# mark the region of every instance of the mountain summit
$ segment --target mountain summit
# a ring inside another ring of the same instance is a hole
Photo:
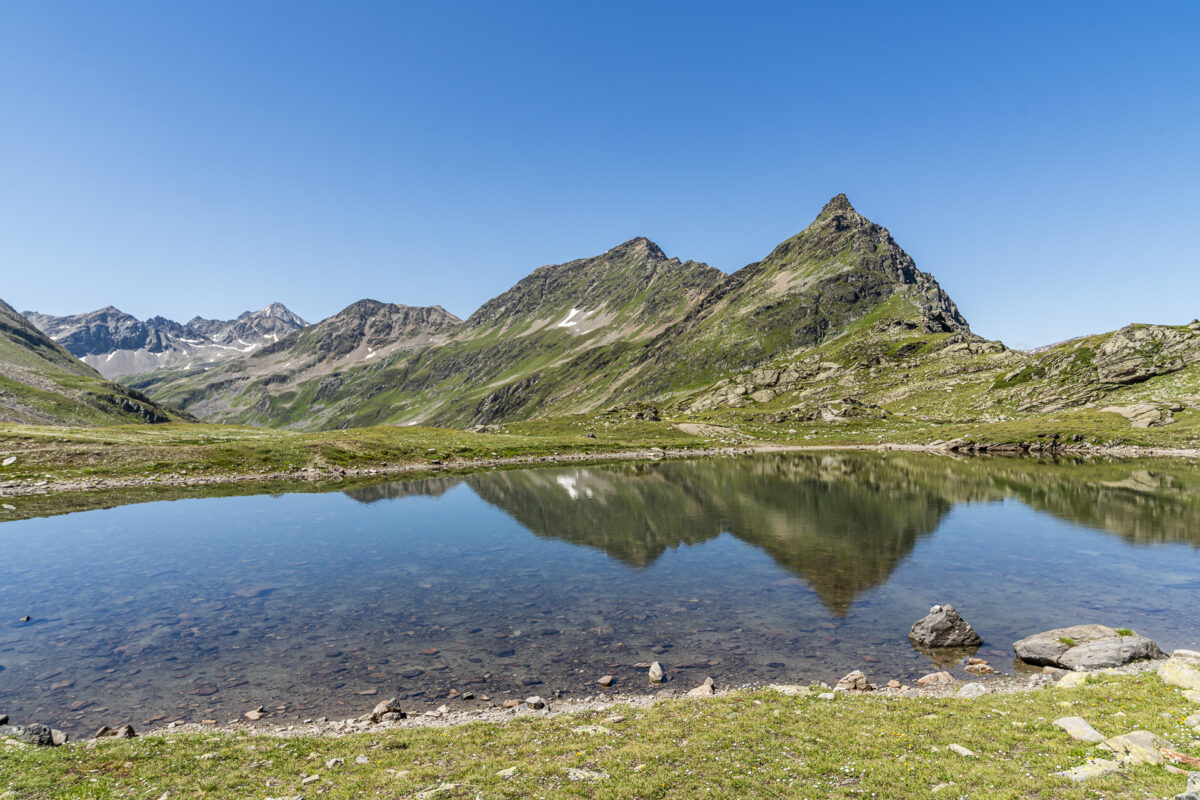
[[[539,267],[461,322],[437,307],[415,308],[362,300],[327,320],[212,370],[142,376],[134,385],[209,420],[326,428],[388,423],[480,424],[545,414],[593,410],[616,402],[664,400],[685,395],[762,364],[802,354],[866,321],[930,334],[971,336],[965,320],[931,275],[921,272],[886,230],[857,213],[844,195],[837,195],[804,230],[777,246],[762,260],[729,275],[705,264],[671,257],[647,237],[635,237],[596,256]]]

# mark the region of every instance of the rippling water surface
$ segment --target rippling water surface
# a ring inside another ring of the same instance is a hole
[[[1200,473],[1191,465],[1162,462],[1065,464],[1012,459],[960,461],[918,454],[804,454],[601,467],[524,470],[381,485],[339,493],[200,499],[150,503],[0,524],[0,709],[17,721],[45,721],[80,734],[103,723],[229,720],[260,704],[281,719],[357,715],[383,697],[399,695],[415,706],[441,704],[452,689],[493,697],[598,693],[597,676],[614,674],[614,692],[648,689],[638,662],[661,661],[674,687],[688,688],[710,674],[720,683],[832,680],[857,667],[877,681],[915,678],[935,665],[907,643],[907,629],[935,603],[952,602],[987,640],[980,653],[1002,671],[1012,672],[1011,642],[1039,630],[1087,621],[1130,627],[1169,648],[1195,645],[1200,633]]]

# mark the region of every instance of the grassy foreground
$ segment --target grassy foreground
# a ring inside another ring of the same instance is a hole
[[[1200,756],[1200,733],[1184,728],[1182,719],[1198,710],[1151,672],[1134,676],[1100,676],[1078,689],[1055,688],[969,700],[949,698],[898,699],[879,695],[840,695],[835,701],[786,696],[769,689],[734,693],[709,699],[664,701],[647,708],[620,708],[547,718],[531,714],[508,723],[398,729],[334,738],[309,738],[229,732],[151,736],[125,741],[108,741],[89,750],[83,742],[48,750],[9,746],[0,750],[0,798],[261,798],[265,797],[610,798],[921,798],[1169,798],[1182,791],[1186,779],[1157,765],[1131,765],[1120,773],[1079,783],[1051,774],[1105,753],[1071,738],[1050,723],[1061,716],[1081,715],[1107,736],[1144,728],[1167,738],[1183,753]],[[952,743],[971,750],[973,757],[948,749]],[[625,716],[622,722],[605,721],[612,713]],[[332,757],[345,763],[326,767]]]

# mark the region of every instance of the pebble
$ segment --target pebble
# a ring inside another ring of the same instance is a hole
[[[927,674],[916,681],[917,684],[922,686],[943,683],[949,683],[954,681],[953,677],[949,672],[943,671]]]
[[[343,765],[344,765],[344,758],[329,758],[325,763],[326,769],[334,769]]]
[[[261,706],[244,713],[243,716],[249,720],[254,721],[262,719],[266,714],[265,710],[263,706]]]
[[[656,661],[651,663],[648,669],[648,677],[651,683],[661,683],[664,679],[664,674],[662,666],[659,662]]]
[[[615,678],[611,675],[605,675],[597,680],[597,683],[602,686],[607,687],[611,686]]]
[[[518,768],[515,766],[504,768],[495,773],[497,777],[508,778],[513,777],[516,773]]]
[[[547,707],[546,702],[539,696],[533,696],[526,698],[525,703],[528,707],[535,709],[543,709]]]
[[[302,778],[301,783],[303,785],[310,785],[320,780],[320,774],[313,774]]]
[[[948,749],[964,757],[975,757],[976,755],[974,752],[956,743],[948,745]]]

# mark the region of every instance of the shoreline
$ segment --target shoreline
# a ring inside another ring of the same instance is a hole
[[[558,453],[455,460],[435,460],[383,466],[318,469],[309,467],[280,471],[248,473],[242,472],[198,476],[173,473],[152,477],[23,480],[0,483],[0,499],[143,488],[197,488],[274,483],[314,484],[342,482],[347,479],[361,479],[471,473],[493,468],[569,464],[598,464],[622,461],[652,461],[751,455],[764,453],[851,451],[872,452],[916,452],[958,457],[981,455],[1021,456],[1068,456],[1114,458],[1167,458],[1200,459],[1200,448],[1168,448],[1131,445],[1103,446],[1084,444],[977,442],[959,439],[946,442],[922,443],[864,443],[801,445],[773,443],[698,448],[676,447],[646,447],[598,452]]]

